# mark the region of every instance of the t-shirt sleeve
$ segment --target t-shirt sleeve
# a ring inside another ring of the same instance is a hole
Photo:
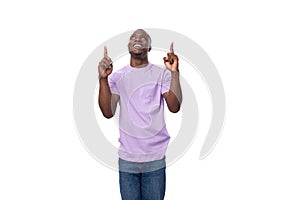
[[[165,94],[164,93],[169,91],[170,90],[171,80],[171,72],[167,69],[165,69],[164,72],[162,79],[162,85],[161,94]]]
[[[119,92],[117,85],[117,80],[118,82],[117,78],[116,73],[111,74],[108,78],[108,81],[111,93],[114,94],[120,95]]]

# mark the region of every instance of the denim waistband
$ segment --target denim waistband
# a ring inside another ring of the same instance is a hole
[[[119,159],[119,170],[120,172],[137,173],[144,173],[159,170],[166,167],[165,156],[163,159],[147,162],[133,162],[124,160],[120,158]]]

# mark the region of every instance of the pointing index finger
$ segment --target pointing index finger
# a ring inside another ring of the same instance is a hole
[[[109,56],[107,54],[107,48],[108,47],[104,46],[104,57],[105,57]]]
[[[173,53],[174,53],[173,45],[173,41],[170,46],[170,52]]]

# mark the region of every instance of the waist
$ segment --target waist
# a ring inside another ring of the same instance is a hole
[[[146,162],[133,162],[121,159],[120,157],[119,160],[119,170],[120,172],[137,173],[143,173],[160,170],[161,169],[166,167],[165,157],[161,158],[163,159]]]

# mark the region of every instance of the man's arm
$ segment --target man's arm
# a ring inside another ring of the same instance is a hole
[[[163,94],[163,96],[165,99],[169,110],[174,113],[178,112],[180,110],[180,106],[182,101],[182,94],[179,77],[179,71],[178,67],[179,65],[179,61],[178,57],[174,52],[173,47],[173,43],[171,43],[170,49],[170,53],[167,54],[167,58],[165,57],[163,58],[165,66],[171,71],[171,83],[169,91]]]
[[[105,78],[100,78],[99,82],[100,84],[99,90],[98,103],[104,117],[109,118],[113,117],[114,114],[119,100],[119,95],[113,94],[111,93],[108,82],[107,77]]]
[[[170,90],[167,92],[163,94],[163,96],[165,99],[169,110],[174,113],[178,112],[180,110],[180,106],[182,101],[182,93],[179,78],[179,71],[171,71],[171,81]]]
[[[108,48],[104,47],[104,57],[100,62],[98,66],[99,78],[99,82],[100,86],[99,88],[98,103],[104,117],[109,118],[111,118],[115,113],[116,108],[119,100],[119,95],[113,94],[111,93],[110,88],[108,82],[108,76],[112,73],[113,67],[111,59],[108,57],[107,53],[107,49]]]

